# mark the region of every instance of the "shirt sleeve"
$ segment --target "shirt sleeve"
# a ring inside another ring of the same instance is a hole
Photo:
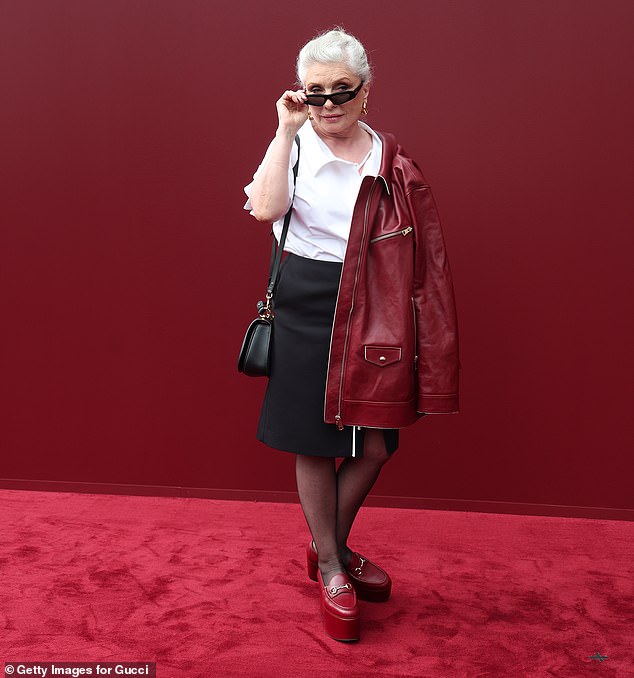
[[[293,174],[293,167],[297,159],[297,144],[293,142],[291,149],[288,174],[288,202],[290,203],[294,187]],[[244,205],[244,209],[249,211],[252,216],[253,214],[252,206],[250,199],[253,182],[252,180],[248,185],[243,188],[247,196],[247,200]],[[253,181],[255,179],[267,161],[270,154],[271,146],[273,142],[271,142],[268,147],[264,157],[253,176]]]

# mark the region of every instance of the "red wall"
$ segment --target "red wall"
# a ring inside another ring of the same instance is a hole
[[[633,247],[632,168],[634,164],[633,3],[626,1],[448,2],[432,0],[385,4],[339,2],[337,10],[282,0],[275,4],[165,0],[13,0],[0,9],[0,62],[3,66],[0,135],[1,206],[0,477],[265,490],[294,490],[293,456],[263,447],[254,437],[264,382],[236,374],[237,349],[266,280],[268,230],[242,211],[243,190],[275,129],[274,99],[293,82],[296,50],[317,30],[340,22],[364,41],[377,68],[368,121],[378,129],[394,130],[422,167],[433,188],[443,220],[455,282],[461,334],[462,414],[427,418],[402,434],[402,447],[375,487],[376,494],[622,508],[632,508]]]

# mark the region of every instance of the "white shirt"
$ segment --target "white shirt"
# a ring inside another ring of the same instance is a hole
[[[314,130],[308,119],[298,132],[301,141],[300,159],[292,213],[284,250],[301,256],[319,260],[343,262],[345,255],[354,207],[363,177],[378,175],[382,154],[382,144],[379,136],[367,125],[359,120],[359,125],[372,135],[372,148],[359,173],[359,164],[337,158]],[[293,174],[292,169],[297,157],[297,145],[293,143],[289,166],[289,202],[293,191]],[[284,215],[272,225],[274,233],[279,243],[284,220]],[[269,149],[255,174],[254,179],[266,161]],[[250,197],[252,182],[244,188],[246,195]],[[253,214],[250,198],[244,207]]]

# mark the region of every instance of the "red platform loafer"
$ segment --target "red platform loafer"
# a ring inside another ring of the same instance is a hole
[[[390,598],[392,582],[388,574],[382,569],[358,553],[353,552],[352,557],[346,569],[358,595],[361,599],[372,602],[385,602]]]
[[[372,602],[383,602],[388,600],[390,596],[392,583],[388,574],[382,569],[358,553],[354,552],[346,569],[359,599]],[[317,581],[318,565],[318,554],[311,540],[307,547],[307,565],[308,575],[312,580]]]
[[[354,588],[347,574],[343,573],[336,574],[330,579],[328,586],[324,585],[320,570],[316,574],[321,588],[321,607],[324,626],[326,633],[331,637],[339,641],[355,641],[359,639],[360,621],[360,613]]]

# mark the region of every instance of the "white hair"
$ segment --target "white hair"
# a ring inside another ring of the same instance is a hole
[[[298,82],[303,85],[306,71],[309,66],[315,63],[344,63],[367,84],[371,80],[372,74],[365,49],[357,38],[347,33],[340,26],[325,32],[318,35],[303,46],[298,55],[296,67]]]

